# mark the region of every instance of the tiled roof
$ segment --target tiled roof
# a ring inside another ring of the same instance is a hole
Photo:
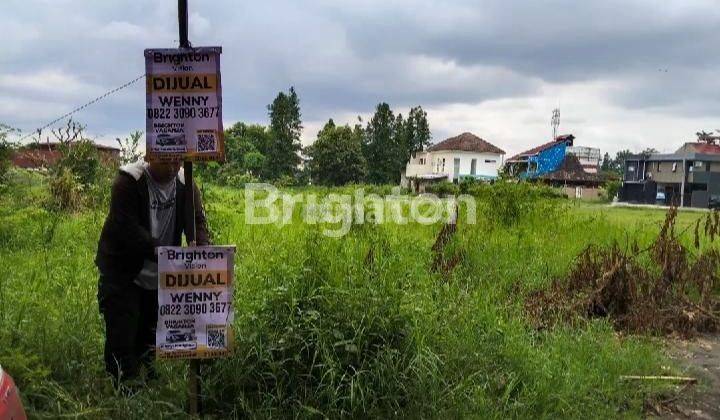
[[[449,138],[428,148],[431,152],[447,150],[458,151],[462,151],[499,154],[504,155],[505,153],[503,150],[469,132],[465,132],[457,136]]]
[[[683,150],[690,151],[694,151],[695,153],[710,154],[720,154],[720,145],[696,142],[692,143],[686,143],[679,151]]]

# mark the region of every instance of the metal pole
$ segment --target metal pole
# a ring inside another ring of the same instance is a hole
[[[195,211],[195,200],[193,176],[193,163],[190,161],[185,161],[184,166],[185,186],[186,190],[185,199],[185,206],[187,226],[186,239],[189,245],[193,245],[196,240]],[[188,398],[188,408],[189,414],[194,415],[200,414],[202,410],[200,394],[201,390],[200,383],[200,364],[198,359],[191,359],[189,367]],[[178,14],[179,48],[190,48],[191,46],[188,37],[188,5],[187,0],[178,0]]]
[[[178,0],[178,12],[179,34],[179,48],[190,48],[191,45],[188,39],[188,7],[187,0]]]

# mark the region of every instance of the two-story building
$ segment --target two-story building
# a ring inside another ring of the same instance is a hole
[[[627,202],[688,206],[703,208],[720,205],[720,146],[712,143],[690,142],[685,144],[673,154],[644,154],[632,155],[625,159],[623,185],[619,193],[619,200]]]
[[[467,132],[450,138],[429,147],[426,151],[417,152],[411,159],[401,177],[401,185],[414,191],[424,191],[425,185],[435,182],[448,181],[456,183],[465,178],[470,178],[484,180],[495,180],[498,176],[498,171],[502,168],[505,151],[471,133]]]

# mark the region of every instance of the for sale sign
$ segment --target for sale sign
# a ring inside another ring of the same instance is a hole
[[[232,334],[233,308],[232,308],[235,248],[231,246],[204,246],[200,247],[158,247],[159,260],[158,319],[156,334],[156,353],[158,358],[212,358],[226,356],[231,352]]]
[[[220,64],[221,46],[177,49],[146,49],[144,53],[146,66],[146,161],[160,160],[217,161],[224,161],[224,143],[223,139]]]

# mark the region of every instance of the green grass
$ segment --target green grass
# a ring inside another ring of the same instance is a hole
[[[564,200],[537,197],[523,201],[515,218],[498,218],[497,202],[481,201],[477,225],[461,224],[445,254],[462,253],[466,256],[449,276],[433,272],[431,247],[442,226],[411,223],[355,226],[340,240],[320,235],[321,226],[299,223],[299,211],[289,225],[245,225],[242,191],[205,185],[204,195],[215,244],[237,244],[235,303],[237,345],[233,357],[206,364],[204,390],[207,412],[219,418],[248,417],[447,417],[516,418],[641,417],[643,401],[663,390],[620,381],[620,375],[650,375],[666,373],[669,365],[656,338],[617,335],[604,320],[581,323],[579,327],[536,332],[523,313],[524,295],[567,273],[576,255],[589,244],[625,243],[629,234],[648,244],[662,219],[663,213],[580,205]],[[159,361],[160,379],[128,398],[114,390],[102,367],[103,327],[96,300],[97,275],[93,259],[105,209],[89,210],[73,215],[53,215],[42,208],[43,195],[33,181],[2,191],[0,217],[0,363],[15,377],[32,418],[155,418],[184,416],[187,362]],[[311,189],[323,195],[340,190]],[[697,215],[682,215],[687,224]],[[372,263],[366,258],[372,248]]]

